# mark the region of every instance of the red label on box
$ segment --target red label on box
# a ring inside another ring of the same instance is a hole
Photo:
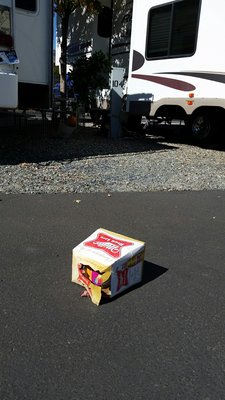
[[[131,242],[125,241],[120,239],[114,238],[104,233],[98,233],[97,238],[87,242],[82,243],[86,246],[101,250],[105,252],[109,255],[115,258],[119,258],[121,254],[121,249],[126,246],[131,246],[134,244]]]

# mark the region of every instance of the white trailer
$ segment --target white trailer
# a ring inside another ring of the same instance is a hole
[[[18,59],[15,51],[14,50],[14,34],[13,11],[13,5],[12,0],[5,0],[0,2],[0,108],[16,108],[18,100],[18,77],[16,71],[16,66],[18,63]]]
[[[129,71],[127,91],[127,110],[132,116],[144,115],[150,118],[164,118],[168,120],[178,118],[186,121],[193,136],[202,140],[207,139],[225,116],[225,53],[223,46],[225,39],[225,0],[177,0],[173,1],[163,0],[133,0],[133,11]]]
[[[77,8],[70,17],[67,41],[68,45],[67,52],[68,72],[78,58],[84,55],[88,57],[97,51],[102,51],[106,54],[109,54],[111,30],[110,28],[111,20],[111,0],[100,0],[103,7],[103,12],[99,15],[91,15],[87,13],[85,8]],[[62,37],[61,30],[61,21],[59,16],[57,16],[56,43],[56,65],[60,66],[61,48],[61,41]]]
[[[127,77],[128,73],[130,45],[132,14],[133,0],[114,0],[112,3],[112,31],[110,49],[110,54],[112,59],[112,63],[113,67],[125,68],[125,78]]]
[[[0,0],[0,94],[0,108],[47,108],[51,105],[52,82],[52,63],[53,31],[52,27],[53,11],[53,0]]]
[[[116,68],[109,78],[109,88],[113,87],[117,93],[116,97],[119,101],[118,91],[120,87],[125,85],[128,73],[132,12],[133,0],[101,0],[102,9],[100,13],[96,15],[91,15],[85,12],[85,9],[77,8],[70,17],[69,24],[69,29],[67,41],[68,45],[68,55],[67,59],[68,65],[67,71],[69,71],[78,58],[85,55],[87,58],[95,52],[100,50],[111,58],[112,62],[112,67]],[[110,98],[110,91],[107,87],[106,90],[101,91],[97,97],[97,105],[100,109],[108,109]],[[56,65],[60,65],[61,47],[61,35],[60,18],[57,18],[56,59]],[[98,115],[102,112],[95,109],[94,113]],[[119,83],[115,77],[120,77]],[[121,79],[121,71],[123,71],[123,75]]]
[[[77,8],[71,16],[69,21],[68,44],[68,64],[71,65],[75,62],[77,58],[83,55],[90,56],[95,52],[100,50],[111,56],[113,66],[125,68],[128,74],[128,71],[130,44],[132,9],[133,0],[100,0],[103,7],[102,12],[98,15],[91,15],[85,12],[85,8]],[[61,51],[60,47],[61,37],[60,17],[57,18],[56,59],[56,64],[59,65]]]
[[[53,57],[53,0],[14,0],[15,41],[15,48],[20,62],[18,66],[18,79],[19,83],[18,90],[18,102],[20,108],[26,108],[30,107],[37,108],[47,108],[51,105],[52,83]]]

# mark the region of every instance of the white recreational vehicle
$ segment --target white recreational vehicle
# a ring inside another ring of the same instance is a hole
[[[52,26],[53,10],[53,4],[52,0],[0,0],[0,108],[26,108],[30,107],[37,108],[48,108],[50,104],[51,100],[52,58],[53,34]]]
[[[129,63],[130,47],[131,28],[133,0],[114,0],[112,3],[112,31],[110,49],[110,54],[112,59],[112,63],[113,67],[125,68],[125,77],[127,76]]]
[[[84,55],[88,56],[92,55],[92,53],[100,50],[107,54],[110,48],[111,24],[111,0],[100,0],[103,7],[103,12],[98,16],[87,13],[85,8],[77,8],[70,17],[67,41],[68,45],[67,52],[68,72],[70,70],[71,66],[76,60],[79,57]],[[60,48],[61,40],[61,21],[59,16],[57,14],[56,45],[56,65],[60,65],[61,47]]]
[[[99,15],[91,15],[85,12],[85,9],[80,8],[76,9],[70,17],[69,23],[68,42],[68,64],[71,65],[75,62],[77,58],[83,55],[90,56],[95,52],[100,50],[111,56],[113,66],[125,68],[127,74],[128,70],[131,28],[132,12],[132,8],[133,0],[100,0],[103,8]],[[58,66],[61,53],[60,45],[61,39],[61,34],[60,17],[57,18],[56,63]]]
[[[193,136],[201,140],[208,138],[225,116],[225,53],[222,48],[225,38],[224,20],[225,16],[225,0],[177,0],[173,1],[163,0],[133,0],[133,11],[129,71],[127,90],[127,111],[135,116],[145,115],[150,118],[164,118],[168,120],[178,118],[186,121]]]
[[[150,120],[170,122],[175,119],[184,120],[194,138],[204,140],[214,132],[225,115],[225,53],[221,45],[225,39],[224,21],[225,13],[225,0],[114,0],[110,1],[104,0],[105,8],[111,8],[112,22],[112,34],[101,37],[101,28],[99,32],[99,17],[95,17],[89,21],[86,15],[84,21],[75,15],[71,27],[71,35],[68,50],[72,49],[77,50],[76,57],[79,52],[92,52],[100,48],[112,56],[112,66],[125,68],[125,87],[127,116],[133,128],[138,126],[143,115]],[[87,30],[88,24],[92,29]],[[108,24],[107,18],[104,25]]]
[[[111,58],[114,71],[117,69],[116,76],[112,73],[109,80],[109,86],[117,85],[113,89],[118,91],[126,80],[128,73],[130,46],[132,11],[133,0],[101,0],[102,9],[98,15],[91,15],[86,12],[85,8],[77,8],[70,17],[67,41],[67,58],[68,66],[67,71],[69,71],[78,58],[85,55],[87,58],[96,52],[100,50]],[[56,61],[56,65],[60,65],[61,47],[61,22],[59,17],[57,18]],[[108,107],[110,97],[108,88],[97,95],[97,104],[101,110]],[[114,98],[119,99],[120,95]],[[119,74],[118,70],[122,71]]]
[[[11,0],[0,1],[0,108],[16,108],[18,100],[18,77],[16,71],[16,66],[18,63],[18,59],[15,51],[14,50],[14,34],[13,11],[13,6]]]

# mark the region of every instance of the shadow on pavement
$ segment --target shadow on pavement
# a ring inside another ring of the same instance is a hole
[[[143,278],[141,283],[140,286],[147,284],[147,283],[156,279],[163,274],[168,271],[168,269],[164,267],[157,265],[148,261],[144,261],[143,270]]]
[[[158,265],[145,260],[143,266],[143,270],[142,281],[138,284],[137,284],[126,290],[125,290],[118,295],[114,297],[111,299],[107,299],[103,298],[100,304],[107,304],[108,302],[112,302],[121,297],[129,293],[130,292],[139,288],[156,279],[168,271],[168,269],[164,267]]]
[[[51,130],[43,132],[36,126],[30,126],[29,129],[19,130],[12,130],[12,128],[0,128],[0,165],[15,165],[23,163],[49,163],[53,161],[60,162],[93,157],[102,157],[107,155],[114,156],[119,154],[151,152],[172,150],[176,150],[177,147],[171,144],[159,143],[161,142],[150,138],[138,138],[130,137],[114,140],[101,134],[100,129],[91,127],[81,127],[69,137],[59,137],[55,131]]]

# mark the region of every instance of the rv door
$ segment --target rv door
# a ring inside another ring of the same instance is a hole
[[[13,21],[12,14],[11,1],[2,1],[0,4],[0,108],[16,108],[18,100],[18,82],[17,75],[15,71],[15,65],[19,62],[15,51],[13,48]]]

